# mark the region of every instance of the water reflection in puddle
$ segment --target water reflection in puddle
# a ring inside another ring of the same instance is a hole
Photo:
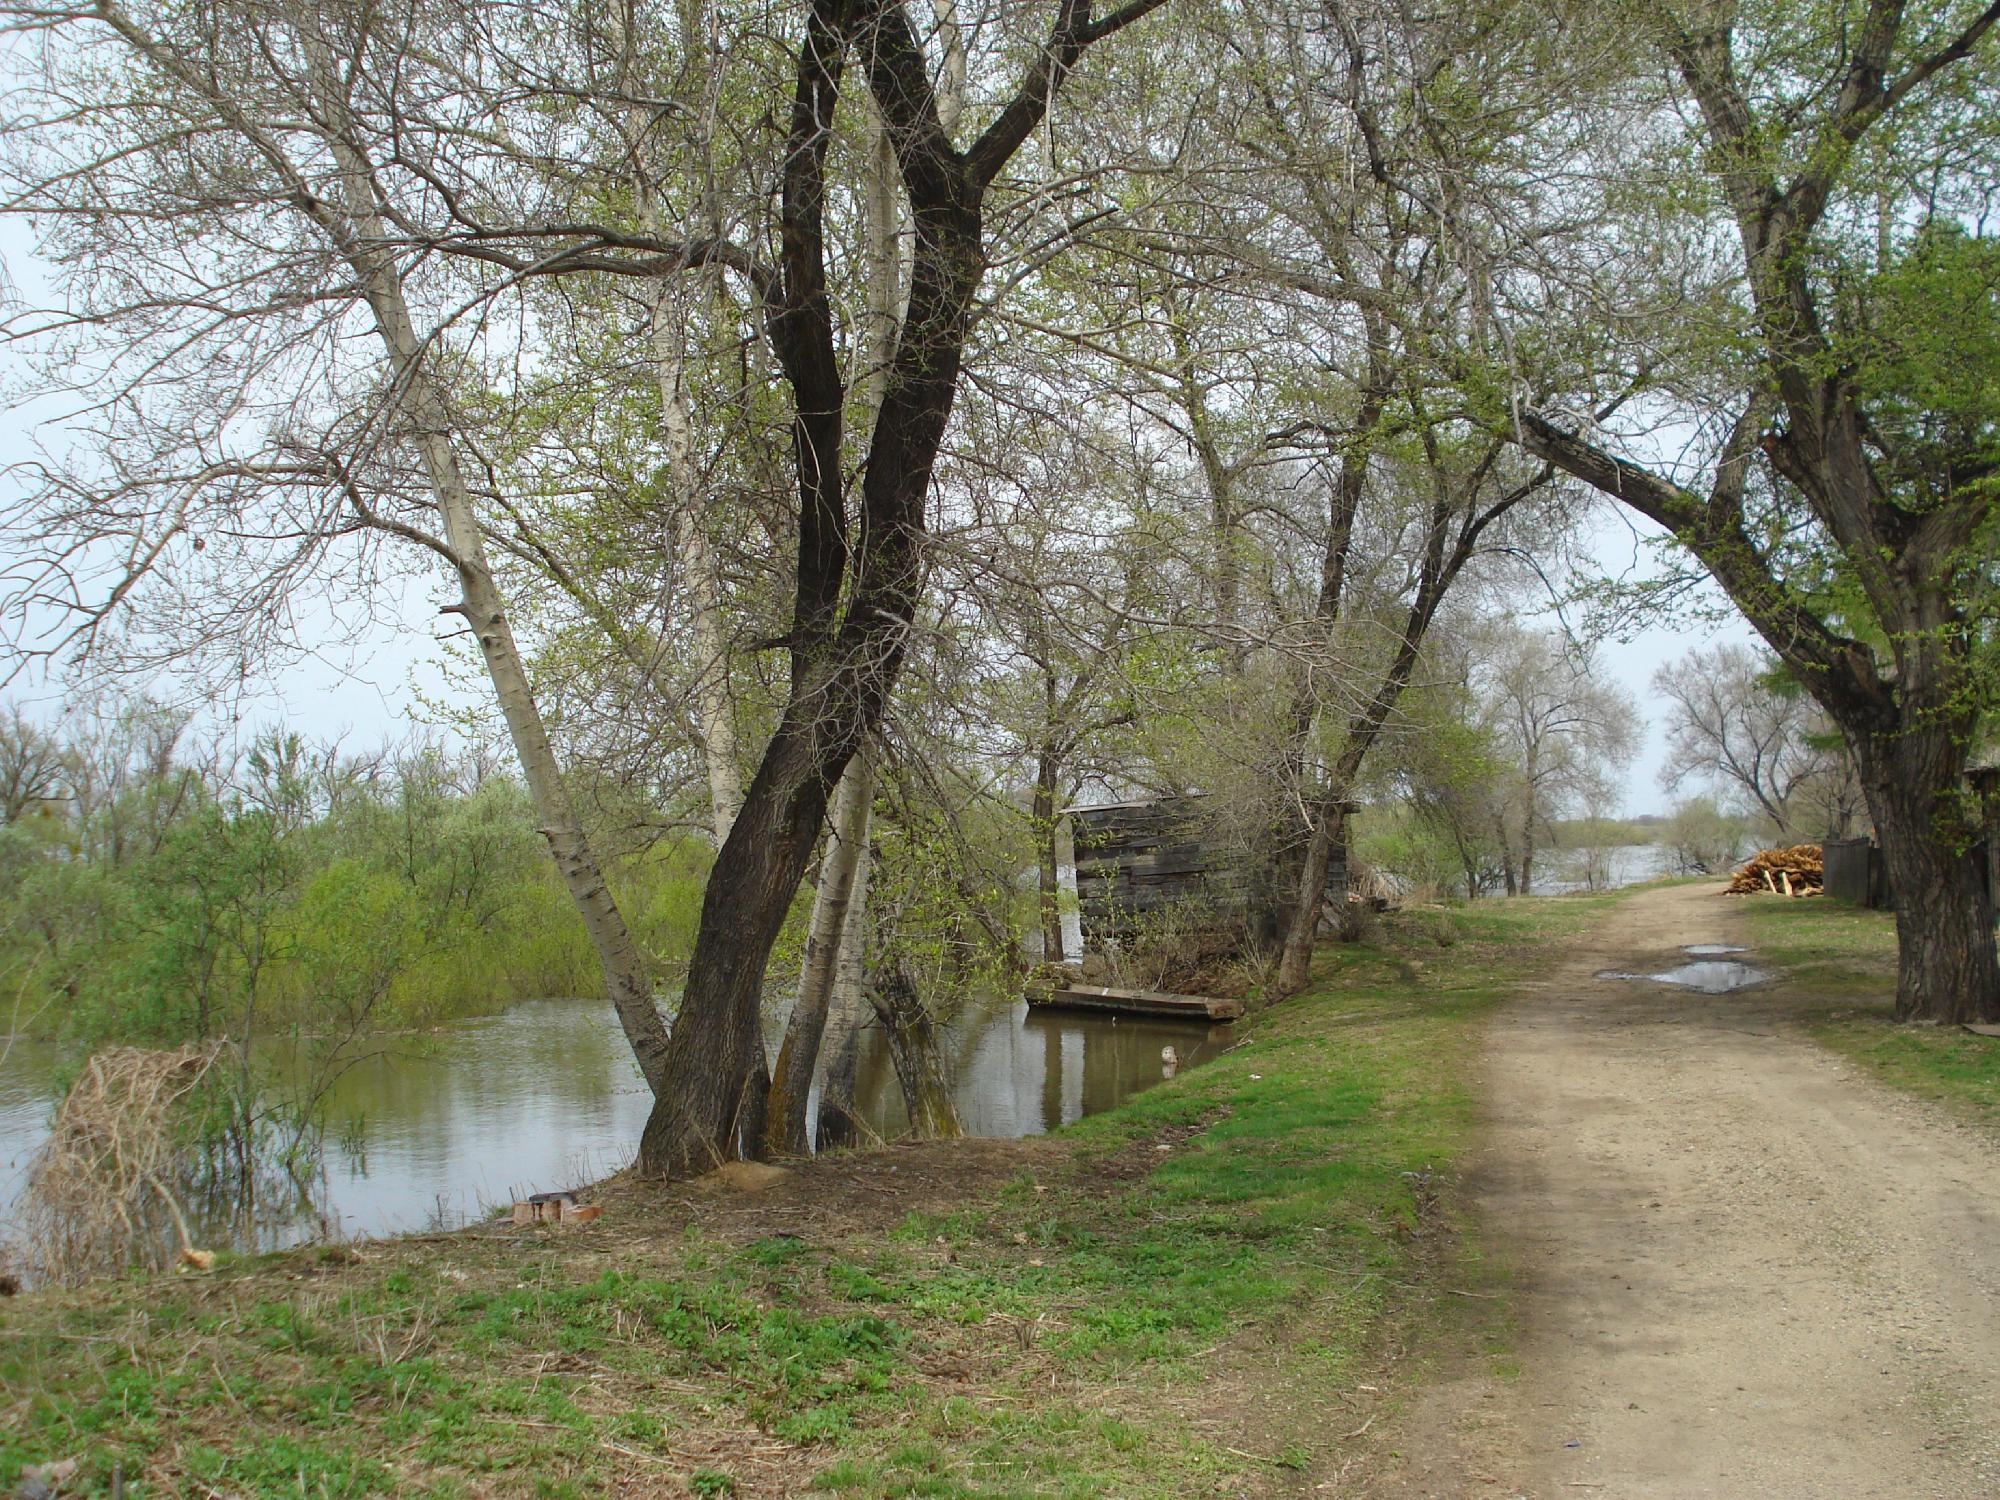
[[[1683,951],[1691,956],[1698,958],[1711,958],[1742,953],[1747,951],[1744,947],[1719,944],[1698,944],[1685,946]]]
[[[1773,977],[1770,972],[1736,961],[1702,960],[1655,973],[1636,973],[1620,971],[1602,971],[1596,976],[1601,979],[1650,981],[1694,990],[1706,994],[1726,993],[1763,982]]]

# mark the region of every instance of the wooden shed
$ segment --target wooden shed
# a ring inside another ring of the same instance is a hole
[[[1260,848],[1217,831],[1200,795],[1130,801],[1067,809],[1075,854],[1076,888],[1085,947],[1095,949],[1123,938],[1157,914],[1176,909],[1209,913],[1216,925],[1238,929],[1250,942],[1265,943],[1280,937],[1298,879],[1301,848]],[[1347,881],[1347,852],[1341,848],[1329,872],[1328,890],[1345,891]]]
[[[1831,897],[1870,907],[1894,909],[1895,901],[1881,850],[1868,835],[1824,842],[1825,891]],[[2000,910],[2000,762],[1990,755],[1976,759],[1965,775],[1967,789],[1979,810],[1983,838],[1973,853],[1984,873],[1989,905]]]

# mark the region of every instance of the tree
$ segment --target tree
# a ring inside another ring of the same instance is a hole
[[[641,1140],[640,1168],[651,1174],[678,1175],[762,1149],[768,1077],[758,1021],[764,966],[819,835],[832,789],[883,713],[922,600],[924,505],[956,391],[973,302],[986,268],[982,212],[997,177],[1041,122],[1063,79],[1089,46],[1149,13],[1161,0],[1138,0],[1095,19],[1086,0],[1062,0],[1051,29],[998,112],[966,149],[958,148],[941,118],[931,68],[904,5],[881,3],[846,6],[816,0],[797,50],[796,83],[783,175],[779,265],[761,276],[768,331],[793,396],[798,548],[787,702],[710,876],[682,1007],[669,1042],[663,1084]],[[907,306],[871,433],[852,531],[841,476],[845,390],[836,361],[826,265],[826,162],[849,54],[859,57],[893,148],[915,228]]]
[[[1557,60],[1516,31],[1521,18],[1447,13],[1422,18],[1364,11],[1335,2],[1251,43],[1261,55],[1262,99],[1246,127],[1249,146],[1274,160],[1273,230],[1254,239],[1253,273],[1293,292],[1324,326],[1348,331],[1347,402],[1304,411],[1291,439],[1326,454],[1329,498],[1316,595],[1299,638],[1305,658],[1290,710],[1289,782],[1305,825],[1303,858],[1275,983],[1282,993],[1304,987],[1332,852],[1344,839],[1344,815],[1365,762],[1396,710],[1442,608],[1476,564],[1535,529],[1561,530],[1563,493],[1548,466],[1525,463],[1468,421],[1439,370],[1463,363],[1489,340],[1487,239],[1509,233],[1518,177],[1549,152],[1571,146],[1558,99],[1566,69],[1522,67]],[[1345,192],[1326,179],[1330,148],[1347,171]]]
[[[1662,788],[1674,792],[1692,778],[1704,778],[1732,788],[1768,819],[1778,838],[1791,843],[1804,836],[1846,837],[1860,804],[1860,792],[1839,734],[1770,655],[1727,643],[1711,651],[1696,650],[1656,671],[1651,684],[1667,706],[1667,755],[1660,774]]]
[[[9,209],[45,220],[49,247],[70,266],[78,306],[28,320],[60,385],[84,399],[96,442],[73,462],[39,465],[7,528],[20,548],[6,600],[24,634],[51,608],[65,616],[40,656],[123,655],[128,666],[210,649],[241,665],[280,646],[298,597],[344,563],[365,594],[378,560],[372,548],[340,549],[354,537],[418,549],[444,564],[512,741],[553,857],[600,958],[613,1004],[649,1084],[661,1087],[667,1038],[646,967],[572,805],[487,549],[474,421],[460,396],[472,351],[459,329],[460,302],[486,303],[492,289],[439,279],[433,254],[461,204],[493,187],[473,122],[493,101],[484,79],[452,62],[467,55],[505,69],[512,13],[486,7],[460,22],[419,10],[168,5],[15,8],[15,26],[44,38],[47,68],[12,136]],[[356,366],[357,333],[377,352]]]
[[[1505,811],[1510,777],[1509,759],[1494,727],[1482,714],[1470,684],[1468,665],[1458,665],[1454,680],[1446,679],[1441,663],[1433,659],[1429,681],[1405,699],[1401,724],[1388,765],[1377,766],[1419,823],[1448,848],[1463,880],[1466,899],[1475,899],[1517,877],[1510,860]]]
[[[30,719],[17,704],[0,717],[0,825],[15,823],[32,810],[62,797],[69,782],[61,746],[55,738]]]
[[[1684,385],[1719,438],[1704,477],[1688,481],[1620,453],[1585,422],[1527,409],[1512,426],[1523,446],[1662,525],[1695,555],[1848,740],[1898,898],[1898,1017],[1946,1023],[2000,1019],[2000,963],[1963,773],[1995,691],[1991,666],[1996,390],[2000,390],[2000,280],[1995,245],[1958,227],[1989,190],[1970,163],[1990,159],[2000,132],[1992,104],[1996,5],[1857,0],[1837,5],[1660,6],[1640,18],[1691,108],[1690,141],[1733,246],[1736,280],[1710,300],[1715,315],[1744,314],[1697,356],[1708,369]],[[1702,240],[1713,221],[1704,213],[1684,230]],[[1639,383],[1670,389],[1664,374]]]
[[[1663,831],[1663,842],[1673,856],[1677,874],[1716,874],[1731,868],[1744,854],[1750,833],[1743,819],[1724,812],[1712,797],[1694,797],[1677,804]]]
[[[1614,685],[1594,681],[1590,658],[1552,633],[1505,628],[1477,678],[1490,726],[1509,755],[1511,790],[1503,817],[1503,854],[1508,894],[1531,894],[1537,851],[1550,833],[1552,821],[1572,809],[1604,800],[1615,771],[1628,763],[1635,749],[1636,706]]]

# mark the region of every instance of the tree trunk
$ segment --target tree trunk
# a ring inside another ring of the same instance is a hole
[[[1280,995],[1288,996],[1303,990],[1310,980],[1310,963],[1332,857],[1344,830],[1344,817],[1337,802],[1322,804],[1315,817],[1299,880],[1290,923],[1284,939],[1275,985]]]
[[[1987,891],[1979,820],[1969,816],[1963,792],[1935,790],[1962,783],[1965,738],[1947,728],[1860,740],[1858,747],[1864,783],[1877,826],[1894,903],[1899,938],[1896,1018],[1946,1025],[2000,1022],[2000,955],[1996,955],[1993,907]]]
[[[482,566],[464,570],[464,613],[472,626],[519,759],[540,826],[558,870],[592,941],[622,1028],[648,1084],[657,1091],[662,1086],[668,1035],[655,1002],[650,975],[578,822],[497,593]]]
[[[937,1042],[937,1027],[909,976],[895,967],[880,976],[868,995],[885,1031],[913,1133],[920,1139],[958,1138],[964,1132],[951,1096],[950,1083]]]
[[[718,847],[725,841],[743,797],[719,578],[712,542],[708,532],[707,497],[700,482],[685,375],[681,328],[676,327],[667,290],[658,286],[653,289],[651,337],[668,473],[674,494],[676,539],[695,649],[693,699],[711,793],[711,820]]]
[[[1539,806],[1538,789],[1540,771],[1539,756],[1539,742],[1533,729],[1529,728],[1525,734],[1527,743],[1522,802],[1523,813],[1521,851],[1518,863],[1519,873],[1518,893],[1523,896],[1531,894],[1536,841],[1535,832]]]
[[[857,1065],[862,1023],[869,1008],[865,992],[869,888],[873,854],[866,839],[857,848],[853,888],[843,931],[828,1024],[823,1049],[826,1059],[820,1091],[815,1146],[821,1151],[854,1144],[861,1134],[856,1108]]]
[[[672,1177],[702,1175],[728,1160],[755,1156],[763,1147],[769,1074],[760,1025],[764,969],[810,858],[828,804],[828,780],[843,773],[853,747],[826,746],[819,736],[832,716],[809,706],[822,696],[808,691],[790,705],[710,873],[679,1015],[669,1039],[666,1078],[641,1136],[638,1164],[642,1175]],[[880,706],[865,721],[872,726]]]
[[[809,1104],[852,904],[868,834],[874,786],[871,764],[865,754],[851,760],[834,799],[799,987],[775,1066],[767,1111],[765,1147],[773,1155],[806,1156],[812,1149]]]
[[[519,761],[540,826],[565,885],[596,950],[616,1014],[648,1085],[658,1092],[665,1081],[668,1035],[654,1000],[650,976],[577,819],[488,562],[474,500],[449,434],[456,429],[447,394],[430,372],[392,257],[378,250],[357,247],[349,255],[398,383],[398,393],[443,523],[445,551],[456,567],[463,595],[459,611],[471,627]],[[351,222],[339,240],[365,247],[393,242],[375,209],[366,161],[337,152]],[[315,72],[329,77],[334,64],[317,42],[307,49]]]
[[[1045,752],[1038,758],[1032,808],[1032,819],[1037,845],[1039,892],[1039,911],[1044,964],[1060,964],[1064,959],[1057,846],[1058,814],[1056,806],[1059,768],[1053,756]]]

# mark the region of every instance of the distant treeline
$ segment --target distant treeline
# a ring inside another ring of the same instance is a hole
[[[320,1046],[542,995],[600,995],[604,982],[585,934],[546,856],[526,794],[493,756],[420,743],[355,757],[278,729],[239,749],[197,742],[186,716],[145,702],[71,732],[47,732],[16,714],[0,725],[0,1032],[55,1037],[85,1049],[115,1042],[157,1047],[221,1040],[246,1044],[309,1036]],[[703,838],[673,831],[654,838],[606,835],[609,875],[646,948],[666,970],[689,951],[711,849]],[[607,822],[643,827],[628,811]]]

